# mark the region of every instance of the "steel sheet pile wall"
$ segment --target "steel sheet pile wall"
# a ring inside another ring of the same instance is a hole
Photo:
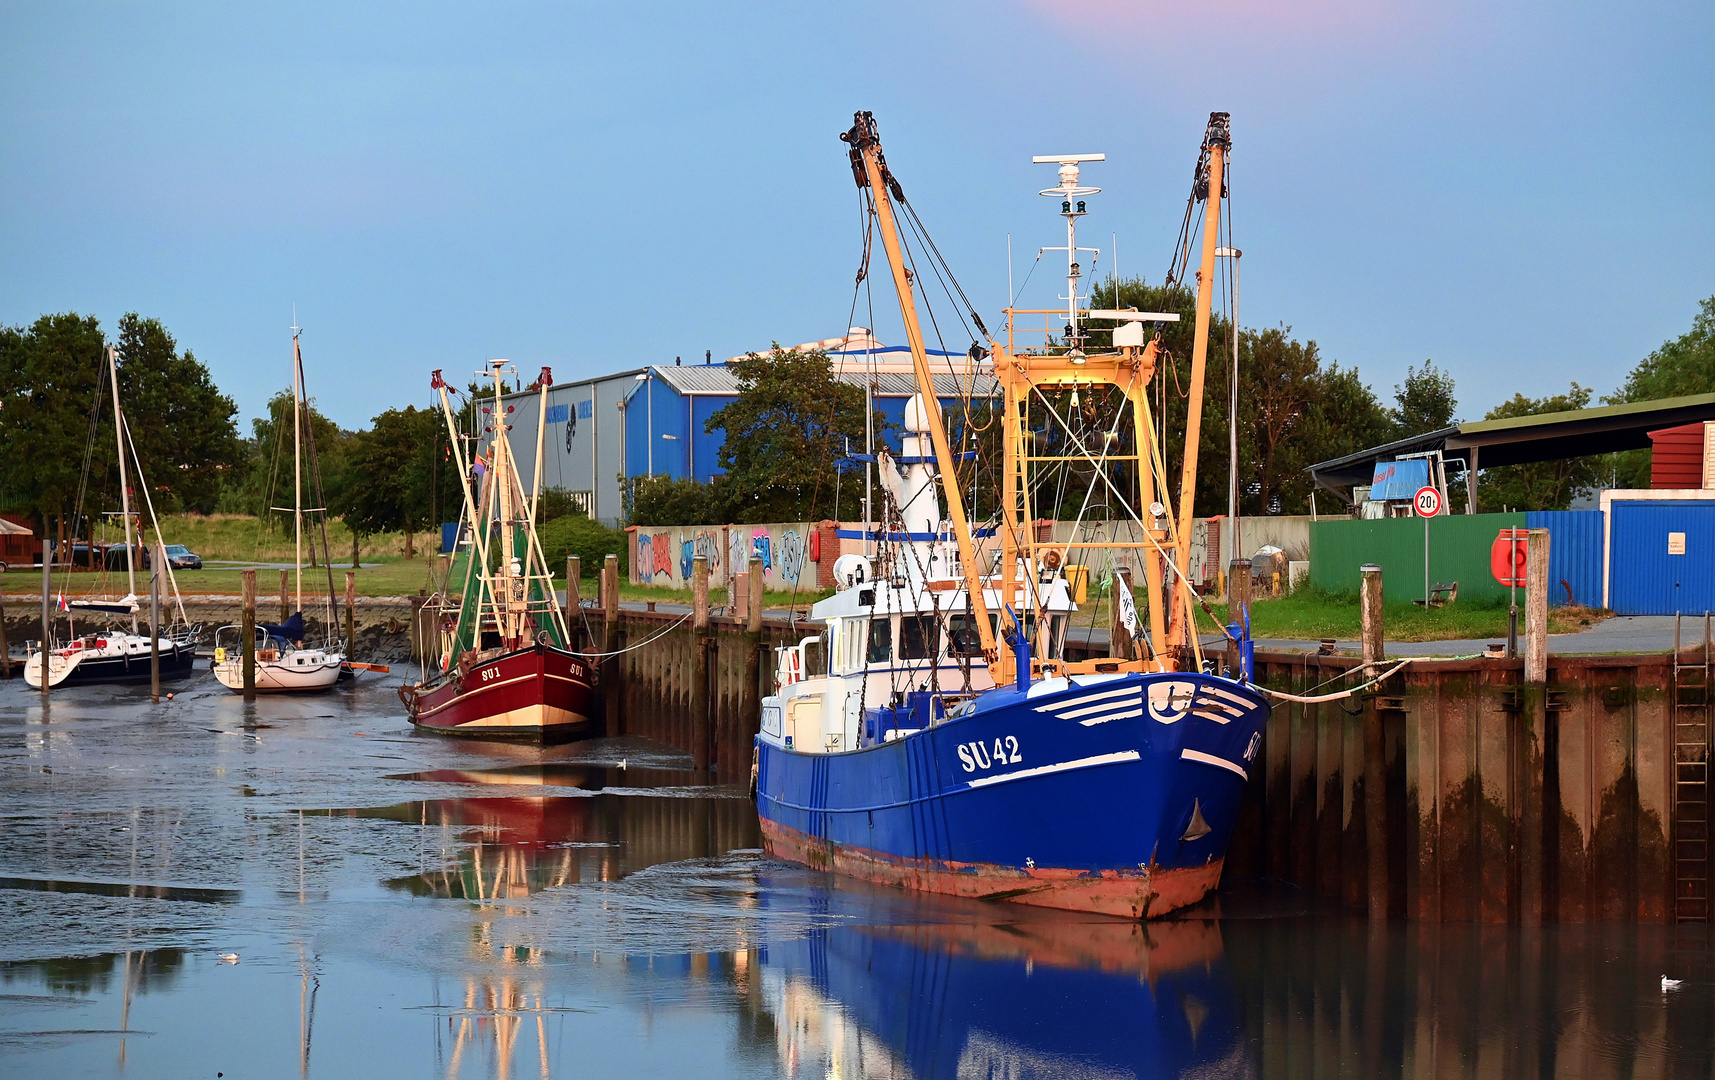
[[[1387,888],[1392,912],[1430,921],[1523,922],[1623,919],[1651,922],[1672,920],[1676,885],[1669,841],[1673,808],[1671,666],[1668,656],[1554,658],[1546,691],[1522,689],[1522,662],[1499,660],[1442,661],[1413,665],[1361,709],[1355,702],[1281,703],[1274,711],[1229,862],[1229,874],[1279,877],[1356,906],[1365,903],[1369,873],[1365,842],[1363,727],[1370,708],[1383,728],[1386,777]],[[1303,695],[1358,661],[1350,658],[1273,655],[1258,658],[1264,684]]]
[[[697,636],[688,622],[674,627],[680,616],[629,611],[620,612],[618,649],[630,649],[604,668],[604,696],[608,736],[640,736],[692,753],[698,699],[692,681]],[[710,649],[708,698],[711,760],[719,777],[729,780],[747,778],[760,713],[744,714],[744,676],[748,639],[739,620],[715,618],[705,646]],[[773,646],[798,639],[783,624],[763,623],[759,692],[752,698],[752,707],[773,680]]]

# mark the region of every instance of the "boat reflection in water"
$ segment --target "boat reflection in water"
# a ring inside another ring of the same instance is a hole
[[[773,1018],[780,1067],[787,1076],[957,1078],[1251,1076],[1244,1050],[1241,1013],[1217,925],[1214,921],[1091,922],[1051,916],[1002,923],[838,927],[759,951],[761,1004]]]
[[[708,793],[696,798],[663,797],[639,789],[661,793],[679,776],[672,771],[545,765],[523,770],[446,770],[408,775],[408,779],[435,782],[584,789],[589,794],[431,799],[378,807],[330,811],[330,815],[390,820],[424,826],[423,872],[387,881],[388,887],[418,895],[485,901],[517,899],[561,885],[617,880],[654,864],[721,855],[733,850],[761,847],[754,807],[741,789],[703,789]]]

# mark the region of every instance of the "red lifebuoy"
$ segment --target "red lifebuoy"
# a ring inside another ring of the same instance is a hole
[[[1499,584],[1506,586],[1523,586],[1525,582],[1529,529],[1501,529],[1491,548],[1491,572]]]

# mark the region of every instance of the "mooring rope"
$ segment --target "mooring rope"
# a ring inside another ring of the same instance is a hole
[[[1396,674],[1406,666],[1423,658],[1417,657],[1409,657],[1402,660],[1392,668],[1367,682],[1345,690],[1323,695],[1295,695],[1273,690],[1256,684],[1254,688],[1274,699],[1302,703],[1320,703],[1347,698]]]
[[[603,658],[622,655],[643,647],[665,635],[693,617],[694,610],[688,612],[678,620],[644,641],[638,643],[619,650],[598,653],[586,652],[579,652],[574,654],[587,659]]]

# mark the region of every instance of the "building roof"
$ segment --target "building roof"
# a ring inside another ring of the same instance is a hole
[[[655,375],[680,394],[693,396],[702,395],[735,396],[739,393],[739,378],[736,371],[724,365],[694,365],[686,367],[655,367]],[[984,372],[973,377],[940,372],[934,376],[937,396],[950,397],[969,395],[980,398],[996,396],[999,392],[998,384],[992,375]],[[873,377],[873,394],[886,397],[908,397],[918,391],[914,376],[893,372],[877,372]],[[836,372],[835,378],[848,385],[862,387],[867,380],[863,372]]]
[[[1408,454],[1440,450],[1446,459],[1463,461],[1468,467],[1474,458],[1478,468],[1520,464],[1650,447],[1650,432],[1687,423],[1715,419],[1715,393],[1492,420],[1463,422],[1446,428],[1377,446],[1308,467],[1317,486],[1331,490],[1371,482],[1376,464]]]

